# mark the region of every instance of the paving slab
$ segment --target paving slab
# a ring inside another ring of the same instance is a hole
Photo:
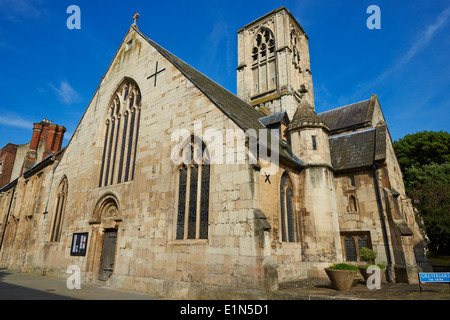
[[[380,289],[368,289],[363,279],[347,292],[336,291],[327,278],[315,278],[313,279],[304,279],[281,284],[279,290],[272,292],[272,300],[450,300],[450,286],[446,283],[422,283],[423,291],[421,294],[419,284],[392,283],[382,282]],[[0,300],[172,300],[171,298],[159,297],[144,293],[108,287],[103,283],[81,283],[81,289],[69,289],[65,280],[4,269],[0,269]]]
[[[51,278],[51,277],[35,275],[7,270],[4,269],[0,271],[0,300],[94,300],[150,300],[163,299],[153,295],[137,292],[124,290],[108,287],[103,283],[82,283],[80,289],[70,289],[67,287],[66,280]]]

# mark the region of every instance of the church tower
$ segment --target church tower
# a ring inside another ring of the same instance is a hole
[[[238,31],[238,56],[237,79],[237,95],[242,99],[260,110],[272,113],[286,111],[291,121],[299,103],[304,100],[314,107],[313,89],[308,44],[308,37],[303,29],[294,17],[286,8],[282,7],[271,12],[245,26]]]

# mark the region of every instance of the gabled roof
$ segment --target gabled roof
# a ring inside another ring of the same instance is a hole
[[[330,137],[329,140],[331,159],[333,167],[338,171],[341,170],[361,168],[371,166],[377,161],[383,161],[386,157],[386,125],[380,126]]]
[[[324,112],[318,114],[319,118],[327,124],[330,129],[330,132],[343,130],[349,128],[362,127],[372,119],[373,108],[370,108],[370,99],[365,100]]]
[[[253,129],[257,130],[266,128],[257,120],[265,115],[238,97],[215,82],[180,59],[144,35],[135,25],[130,26],[145,40],[151,45],[163,56],[171,63],[202,92],[226,115],[238,126],[245,132],[249,129]],[[272,137],[278,139],[279,151],[280,157],[297,165],[302,166],[306,165],[302,161],[295,156],[285,142],[276,137]],[[267,146],[271,146],[271,135],[267,135]],[[259,141],[260,144],[265,144]]]

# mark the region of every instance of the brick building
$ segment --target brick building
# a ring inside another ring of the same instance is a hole
[[[65,127],[54,124],[49,120],[44,119],[43,121],[33,124],[33,134],[30,142],[22,145],[18,145],[9,143],[0,150],[0,188],[21,176],[26,171],[49,156],[61,150],[64,135],[65,131]]]

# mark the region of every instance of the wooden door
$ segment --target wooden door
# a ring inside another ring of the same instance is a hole
[[[104,236],[100,266],[99,275],[98,279],[104,281],[108,280],[113,272],[114,262],[115,256],[115,252],[117,237],[117,230],[106,230]]]

